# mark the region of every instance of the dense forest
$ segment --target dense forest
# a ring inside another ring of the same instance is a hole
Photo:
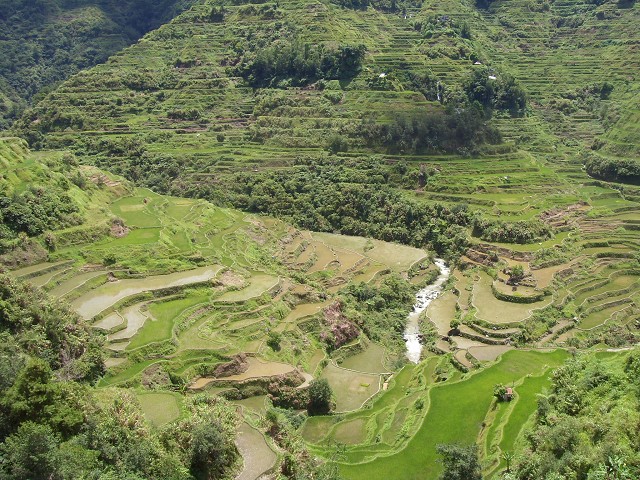
[[[433,205],[410,201],[388,184],[400,180],[401,174],[396,174],[396,179],[384,163],[376,159],[348,161],[329,158],[323,162],[300,159],[298,165],[286,171],[272,171],[261,174],[249,173],[238,173],[224,188],[211,184],[203,184],[193,187],[176,182],[173,187],[185,194],[206,198],[241,209],[281,217],[302,228],[369,237],[417,246],[431,245],[440,255],[455,258],[463,252],[467,244],[466,226],[471,223],[472,213],[463,205],[452,208],[442,205]]]
[[[595,154],[587,154],[587,158],[585,162],[586,171],[593,177],[604,180],[609,181],[625,183],[636,185],[640,184],[640,162],[634,159],[617,159],[601,157]]]
[[[640,424],[640,355],[637,351],[626,357],[625,361],[606,361],[592,354],[578,355],[552,374],[553,383],[549,394],[539,397],[534,423],[525,434],[526,448],[519,457],[513,472],[505,479],[555,479],[574,478],[578,480],[631,480],[640,476],[640,446],[638,432]]]

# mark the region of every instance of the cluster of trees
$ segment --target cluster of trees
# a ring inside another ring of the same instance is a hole
[[[157,27],[194,3],[192,0],[76,0],[71,2],[56,0],[0,0],[0,54],[0,130],[9,126],[21,113],[28,104],[40,98],[59,83],[79,71],[105,61],[110,56],[135,41],[147,32]]]
[[[133,393],[111,389],[95,390],[91,385],[103,374],[102,337],[74,313],[30,285],[17,282],[4,275],[0,275],[0,479],[42,478],[68,480],[80,478],[139,479],[170,479],[223,478],[236,463],[237,451],[233,440],[235,433],[235,410],[223,400],[205,395],[194,396],[187,400],[185,416],[160,431],[152,429],[146,422]]]
[[[19,244],[23,244],[27,237],[36,237],[48,231],[56,230],[82,224],[84,220],[83,211],[77,199],[78,188],[87,189],[87,182],[83,173],[78,169],[75,157],[68,153],[59,158],[51,156],[46,159],[46,164],[37,162],[26,164],[26,153],[22,152],[12,160],[6,159],[10,171],[0,176],[0,254],[10,250]],[[6,149],[12,144],[8,143],[0,145]],[[3,153],[10,158],[10,154]],[[48,245],[51,249],[54,245]],[[5,161],[4,157],[0,160]]]
[[[235,69],[237,74],[242,77],[253,87],[276,87],[284,83],[292,85],[304,85],[319,79],[344,79],[353,77],[359,72],[365,53],[365,47],[361,45],[341,45],[337,47],[329,47],[322,44],[314,45],[297,40],[277,42],[271,46],[246,54],[241,62]]]
[[[476,217],[473,226],[473,235],[486,241],[495,242],[525,244],[532,243],[551,238],[552,232],[549,226],[543,222],[537,219],[512,222],[506,222],[479,217]]]
[[[437,452],[440,456],[440,462],[443,466],[443,473],[440,475],[439,480],[482,480],[481,465],[478,456],[478,445],[445,444],[441,444],[436,447]]]
[[[329,413],[333,407],[333,392],[326,378],[321,378],[312,380],[308,389],[309,400],[307,408],[308,415],[325,415]]]
[[[417,30],[419,28],[423,36],[430,38],[440,35],[450,36],[448,37],[457,36],[466,39],[471,39],[471,32],[468,22],[463,22],[461,23],[454,18],[450,17],[447,15],[434,15],[421,22],[417,22],[415,26]]]
[[[302,228],[376,238],[420,247],[431,246],[441,255],[450,258],[458,256],[467,249],[467,226],[471,224],[472,215],[464,205],[453,207],[437,204],[426,204],[409,200],[389,184],[391,169],[380,159],[327,159],[323,160],[299,158],[299,164],[287,169],[261,172],[239,172],[222,183],[182,183],[177,181],[172,184],[176,194],[206,198],[220,204],[232,205],[236,208],[280,217]]]
[[[474,68],[471,74],[463,86],[464,91],[467,97],[469,102],[478,104],[485,111],[487,116],[490,116],[491,112],[496,110],[509,112],[513,116],[520,116],[524,114],[527,106],[527,96],[525,91],[518,83],[513,76],[495,69],[484,66],[478,66],[478,68]]]
[[[405,280],[398,275],[389,275],[379,286],[366,283],[351,284],[343,293],[346,315],[357,324],[370,339],[392,347],[399,342],[406,325],[406,316],[410,310],[415,298],[414,294],[415,286]]]
[[[476,0],[476,6],[481,9],[488,9],[495,0]]]
[[[0,194],[0,241],[11,239],[20,233],[24,233],[31,237],[41,234],[45,231],[65,228],[69,226],[82,224],[83,220],[78,206],[68,193],[59,188],[52,186],[43,187],[31,186],[26,191],[8,196]]]
[[[539,397],[535,423],[525,436],[527,445],[521,456],[516,458],[516,467],[504,478],[521,480],[545,478],[549,479],[572,478],[582,480],[594,480],[607,479],[630,480],[640,477],[640,438],[636,432],[640,421],[640,351],[636,350],[625,357],[603,361],[592,354],[583,354],[572,359],[554,372],[550,395]]]
[[[608,181],[627,183],[636,185],[640,185],[640,162],[632,159],[614,158],[607,158],[594,154],[589,154],[585,162],[585,166],[587,173],[593,177]]]
[[[446,153],[471,154],[477,153],[480,146],[484,144],[499,144],[502,140],[499,130],[486,122],[482,110],[474,108],[450,108],[446,110],[424,111],[410,115],[400,115],[391,124],[377,125],[367,133],[367,141],[372,145],[384,145],[390,153]]]
[[[401,11],[406,12],[406,8],[420,8],[422,4],[419,0],[335,0],[335,3],[346,8],[357,10],[364,10],[371,6],[377,10],[387,12],[396,12]]]
[[[267,432],[285,453],[282,460],[279,478],[283,478],[299,480],[341,480],[335,457],[325,463],[320,463],[307,449],[306,445],[299,432],[300,428],[304,421],[305,416],[292,410],[275,407],[271,407],[266,411]]]

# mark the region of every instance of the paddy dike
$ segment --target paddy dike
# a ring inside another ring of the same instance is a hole
[[[131,296],[145,292],[205,282],[214,278],[222,267],[217,265],[212,265],[191,270],[164,275],[151,276],[146,278],[126,279],[108,283],[101,286],[83,295],[72,302],[72,308],[87,321],[101,312],[114,305],[119,301]]]
[[[241,382],[254,379],[263,378],[268,378],[293,372],[295,368],[288,364],[277,362],[265,362],[253,357],[248,357],[249,367],[243,372],[238,374],[222,377],[201,377],[191,384],[189,388],[192,390],[201,390],[217,382]]]

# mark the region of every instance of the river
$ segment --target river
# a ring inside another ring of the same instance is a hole
[[[416,298],[412,313],[408,314],[407,324],[404,335],[407,351],[406,355],[410,362],[417,363],[420,361],[421,354],[423,347],[420,338],[419,319],[420,315],[429,305],[441,293],[443,284],[446,282],[450,275],[450,270],[443,259],[435,259],[434,263],[440,269],[440,274],[434,283],[418,291],[415,296]]]

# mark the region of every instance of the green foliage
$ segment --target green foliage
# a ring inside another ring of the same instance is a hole
[[[12,479],[39,478],[48,478],[52,471],[56,470],[56,463],[55,452],[59,446],[59,441],[51,428],[46,425],[41,425],[31,422],[25,422],[20,427],[17,432],[8,438],[0,446],[1,455],[3,459],[0,465],[4,466],[3,478]]]
[[[493,394],[499,402],[503,400],[505,396],[507,391],[506,387],[502,384],[496,384],[494,387]]]
[[[84,174],[78,167],[76,158],[68,153],[63,155],[51,154],[41,161],[34,161],[24,141],[16,138],[0,139],[0,164],[4,168],[0,178],[0,254],[24,246],[28,237],[40,236],[46,248],[53,252],[57,246],[57,238],[51,231],[76,226],[84,222],[83,204],[78,200],[82,193],[78,185],[90,192],[93,186],[87,186]]]
[[[349,318],[353,319],[367,336],[374,341],[380,342],[392,348],[396,347],[406,326],[406,317],[415,299],[414,294],[415,287],[397,275],[392,274],[386,278],[378,286],[367,283],[351,284],[344,290],[343,294],[347,308],[347,314]]]
[[[216,420],[212,420],[205,423],[201,423],[192,431],[191,448],[191,471],[196,479],[203,479],[220,478],[229,467],[233,465],[237,452],[234,444],[229,437],[224,432]]]
[[[235,421],[233,410],[221,399],[216,400],[196,398],[189,404],[188,414],[178,423],[167,426],[162,432],[150,430],[134,398],[130,393],[109,391],[99,394],[87,389],[81,395],[75,394],[70,398],[83,398],[86,402],[71,409],[82,426],[81,432],[70,436],[70,432],[58,429],[45,415],[43,424],[28,420],[21,423],[11,423],[18,428],[0,444],[0,475],[4,478],[53,478],[68,479],[92,477],[99,473],[106,476],[99,478],[163,478],[174,479],[205,478],[223,478],[238,456],[233,440]],[[71,388],[74,382],[60,382],[50,379],[50,388]],[[68,404],[69,398],[55,398],[50,407],[59,408]],[[40,396],[35,396],[37,407]]]
[[[78,71],[105,61],[111,55],[137,40],[148,31],[157,27],[193,3],[191,0],[163,0],[159,1],[141,0],[79,0],[71,2],[56,0],[1,0],[0,5],[0,37],[4,38],[0,46],[0,100],[3,93],[10,98],[10,106],[4,111],[0,107],[0,130],[5,129],[18,116],[28,103],[40,99],[56,85]]]
[[[209,16],[209,20],[212,22],[222,22],[224,19],[225,11],[224,6],[220,5],[221,6],[213,6],[211,10],[211,12]]]
[[[81,224],[83,220],[79,213],[79,208],[69,195],[61,189],[54,187],[36,187],[32,186],[26,191],[11,197],[0,196],[0,217],[5,225],[15,234],[23,232],[30,236],[38,235],[49,229],[53,230]]]
[[[502,139],[498,130],[485,122],[481,113],[477,109],[469,108],[457,108],[446,112],[439,110],[399,116],[390,124],[381,125],[371,128],[371,132],[364,132],[368,141],[373,145],[384,145],[390,153],[422,154],[427,153],[457,153],[466,155],[477,153],[480,146],[484,144],[496,144],[501,143]]]
[[[327,149],[330,153],[335,154],[342,152],[346,152],[348,149],[348,143],[347,139],[343,136],[338,134],[333,134],[328,138],[327,143]]]
[[[586,172],[593,177],[609,181],[625,183],[636,185],[640,185],[640,162],[634,159],[614,158],[607,158],[594,154],[588,154],[585,163]]]
[[[271,349],[275,351],[279,351],[281,348],[281,344],[282,338],[281,334],[277,332],[271,331],[268,336],[266,343]]]
[[[527,103],[527,96],[524,90],[515,79],[514,77],[508,74],[492,68],[482,66],[474,69],[466,83],[463,87],[470,102],[477,102],[485,109],[489,111],[498,110],[508,111],[513,116],[520,116],[524,114]]]
[[[332,399],[333,393],[328,381],[323,378],[312,380],[308,388],[309,394],[309,403],[307,409],[309,415],[321,415],[328,414],[332,407]]]
[[[482,480],[481,467],[478,457],[478,449],[477,445],[441,444],[436,446],[436,449],[441,458],[444,470],[440,476],[440,480]]]
[[[467,209],[456,206],[450,207],[438,204],[427,204],[409,200],[399,192],[388,185],[389,175],[388,167],[378,159],[327,159],[321,162],[300,158],[298,164],[287,170],[278,170],[261,173],[237,173],[223,188],[218,185],[201,185],[188,191],[189,195],[217,198],[223,203],[229,203],[241,209],[278,216],[302,228],[375,238],[420,247],[431,245],[440,255],[453,257],[465,250],[467,243],[467,233],[464,227],[471,222],[471,214]]]
[[[636,478],[640,472],[640,462],[637,433],[634,426],[640,421],[638,405],[639,398],[636,391],[634,366],[637,362],[637,351],[626,356],[614,357],[608,361],[586,354],[576,356],[554,372],[551,394],[540,399],[534,427],[526,435],[527,447],[517,466],[513,469],[517,478],[549,478],[553,475],[579,479],[612,478]]]
[[[478,237],[486,241],[506,243],[528,244],[545,240],[551,237],[551,230],[548,225],[537,219],[525,221],[507,222],[485,218],[476,218],[473,227],[473,235]]]
[[[521,264],[517,264],[510,269],[510,279],[513,280],[518,280],[523,278],[525,273],[524,268]]]
[[[71,382],[53,382],[53,373],[48,365],[42,360],[32,358],[20,372],[12,386],[4,392],[0,404],[0,409],[5,422],[5,427],[14,428],[24,422],[33,421],[50,426],[55,431],[67,437],[78,432],[83,420],[81,409],[78,399],[82,394],[82,388]],[[10,429],[3,434],[11,433]]]
[[[476,0],[476,6],[481,9],[488,9],[490,6],[495,0]]]
[[[246,55],[236,70],[249,84],[255,87],[277,86],[281,84],[292,85],[305,85],[319,79],[346,79],[354,76],[359,72],[365,52],[365,46],[340,45],[336,48],[332,47],[327,47],[322,44],[314,46],[300,41],[293,41],[287,40],[259,50],[253,55]]]
[[[335,3],[346,8],[357,10],[365,10],[370,6],[378,10],[386,12],[393,12],[402,11],[406,12],[406,9],[411,8],[418,8],[422,5],[419,1],[413,0],[335,0]]]
[[[65,378],[92,381],[96,380],[105,372],[102,358],[101,339],[98,334],[79,318],[77,314],[71,312],[64,304],[48,299],[42,291],[26,283],[18,282],[5,275],[0,275],[0,334],[9,335],[27,353],[44,360],[49,367]]]

